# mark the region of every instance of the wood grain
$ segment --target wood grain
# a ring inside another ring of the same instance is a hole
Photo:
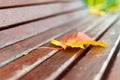
[[[16,72],[17,71],[20,69],[21,71],[23,69],[24,71],[24,68],[21,68],[25,65],[31,65],[39,59],[42,60],[42,57],[47,56],[48,56],[48,54],[52,51],[48,49],[39,49],[35,50],[31,51],[33,52],[29,52],[31,53],[25,56],[22,57],[24,58],[20,58],[16,60],[5,66],[1,67],[0,72],[0,73],[4,73],[2,74],[0,75],[0,79],[6,79],[12,77],[14,77],[14,75]],[[29,44],[30,47],[30,44],[32,45],[34,43],[32,43],[28,43],[29,42],[29,41],[33,42],[34,39],[34,42],[40,42],[41,39],[44,39],[49,38],[54,35],[54,36],[64,30],[68,28],[73,27],[69,22],[69,25],[65,26],[67,27],[63,26],[62,28],[62,26],[55,29],[53,29],[50,31],[47,32],[49,33],[38,34],[40,35],[36,36],[36,38],[32,37],[32,38],[25,40],[27,41],[23,41],[19,44],[25,44],[27,48],[28,48],[25,42],[27,42],[27,45],[28,44]],[[13,64],[18,65],[18,68],[17,66],[12,69],[13,68]],[[6,71],[8,73],[10,74],[5,76],[6,73],[3,72]],[[22,76],[23,75],[25,74],[23,72],[22,75],[16,77],[18,78]],[[79,29],[82,30],[82,27],[83,23]],[[21,51],[17,51],[20,49],[19,47],[16,52],[20,52]],[[68,35],[72,33],[70,32],[66,34],[68,34]],[[74,32],[76,31],[76,29],[71,32],[75,31]],[[11,51],[12,55],[15,55],[12,53]],[[83,25],[84,28],[83,29],[86,27],[84,26]],[[91,20],[90,18],[89,22]],[[33,60],[31,60],[32,57]],[[38,41],[35,40],[37,39]],[[37,50],[37,55],[36,53]],[[15,71],[10,71],[13,70]],[[64,35],[63,37],[65,37]],[[42,50],[44,51],[41,51]]]
[[[118,13],[107,14],[103,16],[97,16],[88,14],[88,10],[85,7],[81,0],[0,0],[0,80],[120,80],[119,75],[120,71],[119,68],[119,64],[120,58],[119,60],[120,48],[120,30],[120,14]],[[65,50],[61,50],[48,48],[45,47],[55,47],[49,42],[52,37],[58,40],[62,39],[79,31],[85,33],[91,37],[96,40],[104,41],[107,45],[105,48],[96,46],[90,46],[92,45],[85,46],[85,50],[77,48],[72,49],[70,47]]]
[[[119,51],[117,55],[116,59],[114,59],[115,62],[114,63],[111,70],[110,71],[109,75],[107,79],[108,80],[120,80],[119,74],[120,72],[119,67],[120,69],[120,63],[119,65],[120,59],[120,48]]]
[[[13,27],[16,23],[16,26],[19,22],[19,24],[22,23],[28,22],[30,21],[43,19],[43,18],[51,15],[63,13],[65,12],[74,10],[79,8],[83,6],[79,4],[81,3],[75,2],[72,3],[60,3],[52,4],[40,5],[34,6],[24,7],[18,8],[4,9],[0,10],[0,22],[1,26],[0,24],[0,29],[2,28],[9,27]],[[11,25],[13,26],[10,26]]]
[[[58,0],[60,1],[56,0],[0,0],[0,8],[6,8],[15,7],[22,6],[35,5],[39,4],[48,3],[61,2],[69,2],[73,0]]]
[[[96,47],[92,47],[92,49],[88,52],[86,56],[81,59],[63,78],[65,80],[69,80],[67,79],[71,80],[75,79],[76,80],[84,79],[85,80],[101,80],[104,73],[107,67],[104,65],[108,65],[109,57],[111,60],[111,58],[114,54],[114,52],[115,50],[113,49],[117,49],[118,45],[117,47],[118,43],[117,45],[118,42],[120,37],[119,26],[117,24],[119,23],[117,23],[111,27],[102,37],[100,40],[104,41],[107,45],[107,47],[105,48]],[[112,56],[111,54],[112,52]],[[117,43],[116,42],[117,40]],[[110,57],[109,56],[110,54]]]
[[[35,21],[37,22],[32,22],[27,24],[21,25],[17,27],[1,31],[0,32],[0,37],[3,39],[0,39],[0,48],[4,47],[8,45],[12,44],[16,42],[32,36],[38,34],[47,30],[51,28],[57,27],[58,26],[64,24],[73,20],[81,17],[81,18],[85,16],[87,14],[81,14],[87,11],[85,10],[81,11],[78,11],[67,14],[62,15],[47,19],[43,20]],[[69,19],[67,18],[72,17]]]
[[[79,55],[76,53],[80,52],[81,53],[84,51],[82,49],[78,50],[80,49],[76,49],[75,51],[71,50],[70,53],[72,51],[71,55],[69,55],[69,53],[61,51],[60,51],[54,55],[49,59],[47,60],[43,63],[34,69],[29,73],[22,77],[20,80],[30,79],[37,80],[39,78],[40,80],[44,80],[46,78],[51,74],[57,71],[57,69],[58,69],[62,66],[63,66],[65,62],[71,58],[74,54],[75,54]],[[95,30],[92,29],[96,26],[94,26],[89,30],[87,30],[91,32]],[[95,21],[94,21],[90,23],[88,24],[90,25],[95,24]],[[54,80],[54,78],[48,78],[48,80]],[[80,30],[82,30],[78,28],[77,28],[75,32]],[[31,76],[33,75],[31,74],[36,74],[36,76],[37,77]],[[86,27],[85,29],[81,31],[85,32],[83,31],[85,30],[87,34],[86,28],[87,29]],[[42,77],[41,79],[40,77],[41,75]],[[91,26],[86,26],[89,27]],[[98,34],[93,34],[96,35]],[[35,73],[40,73],[38,74]]]
[[[71,21],[70,23],[68,22],[68,23],[62,25],[60,25],[57,27],[52,29],[47,30],[48,33],[44,32],[38,34],[34,36],[24,40],[23,40],[23,42],[21,42],[20,43],[18,42],[15,44],[5,47],[4,48],[0,50],[1,52],[0,52],[1,54],[0,55],[2,55],[0,59],[1,62],[0,65],[4,65],[5,63],[8,63],[9,61],[14,60],[16,58],[20,57],[21,55],[23,55],[23,53],[25,53],[26,51],[28,51],[34,48],[34,46],[36,47],[36,46],[41,46],[46,43],[49,42],[49,38],[55,36],[56,37],[59,36],[67,32],[66,31],[68,31],[66,29],[71,30],[71,29],[79,26],[84,24],[87,23],[88,21],[90,21],[91,18],[87,18],[88,20],[84,20],[82,21],[82,18],[79,19],[74,21]],[[78,25],[75,25],[73,23],[78,22],[78,21],[82,21],[82,23],[78,23]],[[61,31],[64,31],[64,32],[62,32],[62,34],[58,34],[58,33],[61,33]],[[18,55],[19,54],[19,56],[14,57],[14,55]],[[10,56],[13,56],[11,59]],[[5,61],[4,63],[2,63],[3,61]],[[53,31],[56,30],[57,32]],[[45,37],[45,36],[48,36],[48,37]],[[5,56],[5,57],[2,57],[2,56]],[[65,32],[64,29],[66,30]],[[6,59],[8,60],[7,62]],[[70,24],[71,22],[72,24]],[[70,25],[68,25],[69,23]],[[15,51],[13,52],[13,50]],[[62,27],[62,26],[64,26]],[[51,32],[49,33],[49,32]],[[9,53],[7,54],[7,53]],[[68,28],[69,28],[69,29]],[[57,35],[58,34],[58,35]],[[56,36],[55,35],[56,35]],[[42,37],[42,38],[41,38]],[[19,53],[20,53],[20,54]]]

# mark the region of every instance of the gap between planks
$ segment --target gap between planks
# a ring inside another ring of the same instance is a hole
[[[45,79],[48,80],[54,80],[62,74],[63,71],[64,73],[64,70],[68,68],[73,62],[78,56],[79,58],[80,53],[78,52],[76,53],[74,54],[76,55],[74,55],[68,60],[59,68],[54,72],[47,78]],[[103,34],[106,30],[108,28],[118,19],[118,15],[116,16],[114,16],[112,20],[110,18],[109,22],[110,20],[109,25],[107,22],[104,28],[98,33],[100,34],[98,34],[94,37],[95,41],[98,37],[99,39],[99,35],[100,37],[102,33]],[[90,46],[86,47],[89,48],[89,47]]]
[[[36,66],[29,68],[30,69],[25,72],[26,73],[18,74],[17,75],[10,78],[11,79],[9,80],[14,79],[12,80],[17,79],[23,75],[24,75],[28,72],[37,66],[38,65],[41,64],[40,60],[36,61],[35,64],[37,61],[37,65]],[[82,32],[86,32],[90,30],[94,27],[100,22],[104,19],[102,18],[99,19],[99,20],[94,23],[90,26],[88,27],[92,27]],[[23,69],[18,72],[21,73],[21,71],[24,72],[23,70],[25,70],[24,67]],[[34,65],[34,63],[31,65],[29,66],[32,66]],[[47,59],[43,58],[46,59],[42,61],[44,61],[48,59],[48,57]],[[45,55],[48,56],[49,55],[49,52],[48,55]],[[49,56],[50,58],[52,55]],[[51,50],[50,54],[51,53],[52,52]],[[56,53],[56,50],[55,53],[53,55]],[[70,29],[69,31],[71,31]],[[68,31],[67,30],[67,32],[68,32]],[[59,37],[59,36],[58,35],[58,37]],[[48,43],[48,42],[47,41],[47,43]],[[36,49],[36,48],[35,47],[35,49]],[[53,49],[53,51],[54,51],[54,50]],[[57,51],[58,53],[58,50]],[[45,56],[44,56],[44,57],[45,57]],[[32,68],[32,69],[31,69],[31,68]]]
[[[8,58],[10,59],[5,61],[1,63],[0,62],[0,66],[2,66],[20,57],[26,54],[27,53],[31,52],[33,50],[38,48],[38,47],[43,45],[49,42],[49,39],[46,40],[42,42],[43,43],[38,44],[35,46],[27,49],[23,52],[21,52],[21,53],[14,56],[10,58]],[[54,38],[56,38],[64,34],[65,32],[66,34],[68,30],[68,33],[70,29],[71,30],[84,24],[86,23],[93,18],[95,18],[93,16],[89,18],[89,19],[81,21],[83,22],[81,23],[83,24],[79,23],[71,28],[70,28],[62,33],[59,34],[53,37]]]
[[[61,14],[68,11],[68,12],[74,10],[81,8],[82,10],[83,6],[84,5],[79,5],[79,3],[67,3],[61,4],[63,3],[58,3],[56,4],[52,4],[42,5],[27,7],[18,8],[10,9],[6,9],[0,10],[1,17],[0,24],[1,22],[0,28],[3,27],[4,27],[14,24],[25,22],[34,20],[41,19],[39,18],[43,19],[48,16],[48,17],[53,15],[57,15],[57,14],[61,13]],[[62,9],[62,8],[64,5],[65,7]],[[7,21],[6,19],[7,17]]]
[[[38,1],[39,0],[35,1],[33,0],[32,2],[28,1],[29,2],[25,2],[21,0],[21,2],[18,1],[18,4],[17,2],[16,4],[17,1],[12,2],[12,4],[10,0],[10,2],[8,1],[5,2],[7,3],[3,3],[0,5],[0,9],[9,9],[7,8],[11,9],[9,8],[15,8],[22,7],[31,6],[42,5],[49,4],[62,3],[69,3],[73,2],[72,3],[77,1],[78,0],[73,0],[75,1],[71,0],[67,0],[69,1],[65,0],[60,1],[56,0],[46,1],[40,1],[42,0]],[[82,4],[80,5],[82,5],[84,4],[80,1],[78,1]],[[0,0],[0,1],[1,1],[2,0]],[[4,0],[4,1],[5,1],[6,0]],[[23,2],[24,2],[24,3],[23,4]]]
[[[101,68],[95,76],[93,80],[101,80],[103,76],[103,74],[104,74],[106,70],[108,65],[109,65],[109,63],[113,56],[115,51],[116,50],[118,45],[120,41],[120,35],[119,35],[113,47],[108,56],[101,67]]]
[[[112,24],[112,26],[108,29],[110,30],[105,31],[106,33],[102,36],[101,36],[100,40],[102,40],[106,42],[107,44],[111,44],[110,46],[106,47],[107,48],[102,50],[106,50],[104,51],[102,52],[103,51],[99,48],[94,48],[96,47],[91,48],[91,49],[82,59],[78,59],[81,61],[79,61],[75,64],[74,65],[68,72],[67,75],[66,73],[64,77],[64,74],[62,79],[66,80],[68,79],[72,80],[73,79],[77,80],[82,79],[88,80],[86,79],[90,80],[93,80],[94,77],[99,70],[100,68],[101,66],[98,65],[100,65],[104,64],[99,60],[102,60],[103,62],[104,58],[103,58],[105,55],[109,55],[105,53],[107,52],[106,51],[107,51],[108,54],[108,52],[109,51],[110,53],[110,47],[112,49],[111,47],[116,47],[114,46],[113,46],[115,42],[116,41],[118,36],[119,36],[118,33],[119,29],[118,27],[115,29],[112,27],[115,26],[113,27],[118,26],[120,25],[115,25],[118,23],[119,23],[117,19],[117,23],[115,21],[115,24]],[[115,37],[112,39],[111,36],[112,38],[112,30],[114,34],[114,35],[113,36],[117,36]],[[100,51],[96,51],[96,49],[98,50]],[[104,80],[103,78],[100,80]],[[115,33],[116,33],[118,34],[115,35]],[[110,18],[109,22],[111,20]],[[115,52],[114,56],[116,54]],[[99,68],[98,70],[98,66],[99,66]],[[73,74],[76,73],[76,75]],[[104,29],[104,24],[103,27]],[[111,33],[110,35],[108,34]],[[109,49],[108,51],[107,49],[108,49]],[[103,54],[104,56],[102,56]],[[109,36],[111,37],[108,37]],[[115,41],[114,39],[115,38]],[[114,43],[113,41],[114,40]],[[109,43],[110,42],[112,43]],[[117,51],[117,48],[116,49]],[[98,56],[100,57],[97,57]],[[84,76],[86,77],[83,77]]]

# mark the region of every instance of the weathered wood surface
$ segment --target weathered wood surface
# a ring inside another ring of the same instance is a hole
[[[119,61],[120,63],[120,48],[119,51],[116,57],[115,62],[112,66],[113,67],[109,72],[111,73],[108,75],[108,79],[106,80],[119,80],[120,78],[119,76],[120,70],[119,71],[120,66]]]
[[[106,80],[104,79],[111,80],[119,80],[119,54],[118,54],[120,47],[120,17],[120,13],[109,14],[102,16],[90,15],[87,10],[81,2],[76,0],[75,1],[61,0],[60,1],[54,0],[19,0],[21,1],[15,0],[9,1],[5,0],[1,0],[0,6],[1,10],[0,11],[1,15],[0,26],[0,80],[62,80],[60,79],[67,80]],[[66,51],[62,50],[54,50],[46,48],[40,48],[46,46],[48,47],[52,45],[49,42],[50,38],[62,39],[63,38],[74,33],[79,32],[79,31],[87,34],[96,40],[100,40],[104,41],[108,46],[104,48],[99,47],[87,46],[85,50],[79,49],[72,49],[68,48]]]
[[[82,3],[74,2],[72,3],[64,3],[48,4],[44,5],[30,6],[16,8],[12,8],[4,9],[0,10],[0,22],[1,26],[0,24],[0,29],[7,27],[11,27],[22,24],[23,23],[25,23],[39,20],[43,18],[45,18],[56,15],[63,14],[66,12],[70,12],[71,10],[71,12],[75,10],[77,10],[83,6],[83,5],[80,4]],[[65,7],[66,6],[68,7]]]
[[[42,20],[41,20],[34,22],[22,25],[18,25],[20,26],[14,28],[8,29],[1,31],[0,30],[0,35],[2,39],[0,41],[0,48],[4,47],[15,42],[20,41],[18,40],[22,40],[24,39],[40,33],[45,31],[51,28],[53,28],[66,23],[74,20],[78,18],[79,19],[83,17],[84,16],[86,15],[82,13],[85,13],[83,12],[87,13],[87,11],[85,10],[81,11],[78,11],[62,15],[61,15],[54,17]],[[69,17],[70,17],[72,18],[68,20]],[[47,24],[48,22],[49,24],[49,25]],[[13,39],[14,37],[14,41]],[[39,29],[40,28],[42,29]],[[12,35],[13,34],[15,35]]]
[[[64,79],[69,80],[67,79],[71,80],[73,79],[77,80],[81,79],[88,80],[98,80],[102,79],[102,77],[109,64],[109,62],[112,58],[112,56],[114,56],[116,54],[115,51],[118,50],[119,40],[120,42],[120,38],[119,25],[118,27],[119,22],[118,21],[115,25],[111,25],[113,26],[102,36],[100,40],[104,41],[107,45],[107,47],[105,48],[96,47],[92,47],[88,53],[78,62],[64,78]],[[74,73],[77,73],[77,75],[74,75]],[[84,77],[85,75],[87,76],[85,77]],[[72,76],[71,78],[69,77]],[[87,73],[87,75],[85,74]],[[80,76],[77,76],[78,75]]]
[[[33,36],[29,38],[16,43],[6,47],[0,50],[1,54],[0,55],[6,56],[7,57],[3,57],[1,56],[0,58],[1,62],[0,60],[1,64],[0,65],[3,65],[5,63],[1,63],[7,59],[10,60],[9,56],[12,56],[14,54],[15,55],[19,54],[20,56],[20,52],[22,56],[25,52],[26,51],[28,51],[32,48],[34,48],[34,46],[41,46],[49,41],[49,37],[50,38],[54,36],[64,30],[70,28],[71,25],[71,27],[75,27],[78,25],[74,26],[75,23],[79,24],[77,23],[82,20],[80,19],[78,19],[73,22],[72,20],[72,23],[68,25],[68,24],[56,27],[54,27],[54,29],[47,30],[47,34],[46,32],[38,33],[38,34]],[[65,30],[64,34],[66,32]],[[14,53],[13,51],[14,48]],[[6,53],[9,52],[8,54]],[[59,34],[58,36],[60,36]]]
[[[75,1],[75,0],[0,0],[0,7],[2,10],[3,8],[10,8],[10,7],[21,7],[21,6],[38,5],[40,4],[56,3],[56,2],[70,2],[71,1],[72,2],[72,1]],[[78,1],[76,0],[76,1]]]

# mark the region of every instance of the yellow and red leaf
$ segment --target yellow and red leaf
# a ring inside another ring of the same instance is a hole
[[[80,32],[78,32],[78,33],[67,37],[59,41],[55,40],[56,39],[51,39],[50,42],[54,45],[59,46],[65,49],[68,47],[76,48],[80,48],[84,49],[85,47],[84,46],[89,44],[92,45],[105,47],[106,45],[104,42],[100,41],[96,41],[91,38],[85,34]]]

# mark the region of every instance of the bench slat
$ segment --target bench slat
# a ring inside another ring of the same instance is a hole
[[[120,33],[119,29],[120,21],[120,14],[118,13],[107,14],[103,16],[99,16],[88,14],[89,13],[84,4],[82,0],[9,0],[0,0],[0,37],[0,80],[56,80],[110,80],[115,80],[113,79],[119,80],[119,68],[120,40]],[[92,45],[85,46],[85,50],[77,48],[73,49],[69,48],[66,50],[59,50],[47,48],[44,47],[51,47],[50,41],[51,37],[59,40],[79,31],[85,33],[91,37],[95,40],[100,40],[104,41],[107,45],[105,48],[96,46],[90,46]]]
[[[20,70],[23,65],[28,65],[26,63],[26,59],[27,59],[29,64],[29,61],[31,65],[31,63],[32,63],[35,62],[39,57],[40,59],[40,55],[42,57],[49,53],[51,50],[48,50],[44,49],[46,50],[40,49],[43,50],[42,54],[38,52],[38,54],[35,53],[35,54],[31,52],[29,53],[32,53],[25,56],[22,57],[24,58],[22,62],[21,58],[22,59],[21,57],[20,60],[19,59],[15,60],[15,64],[19,63],[19,60],[22,64],[19,64],[21,65],[17,67],[19,68],[15,67],[14,66],[14,70],[19,70],[20,67]],[[11,77],[11,75],[13,76],[14,75],[14,71],[9,71],[13,69],[9,69],[12,68],[13,68],[14,61],[13,63],[11,62],[10,66],[9,63],[7,67],[7,64],[4,68],[4,65],[0,70],[0,72],[4,73],[2,74],[1,74],[0,78],[3,79],[10,77]],[[47,34],[43,33],[46,34],[42,36],[44,37],[41,36],[43,40],[45,37],[43,36],[48,36],[49,40],[50,38],[49,39],[50,34],[54,34],[50,36],[52,37],[54,35],[55,36],[57,32],[58,35],[58,30],[60,34],[61,32],[61,31],[65,30],[65,26],[62,27],[58,27],[60,28],[54,30],[53,28],[49,33],[45,33]],[[77,26],[70,25],[72,26],[66,26],[67,29],[68,27],[72,29],[72,28],[82,26],[80,27],[81,29],[83,24],[79,23],[76,23],[78,24],[74,24]],[[7,74],[2,72],[4,70],[6,70],[6,72],[11,73],[9,75],[3,76],[3,75]],[[84,22],[84,24],[90,21],[92,19],[90,18],[92,17],[87,17],[87,20],[89,18],[89,21]],[[30,58],[31,57],[33,56],[37,58],[31,58],[33,59],[33,62],[32,61],[32,60],[30,61]],[[37,37],[38,41],[40,38],[41,37]],[[85,21],[85,19],[82,21],[81,22]],[[42,34],[39,34],[39,36],[42,35]],[[70,32],[66,34],[72,33]],[[30,57],[28,57],[26,56],[31,56]],[[64,33],[63,31],[62,33]],[[34,37],[33,39],[35,39]],[[25,62],[25,64],[23,63]],[[24,74],[23,72],[22,74]],[[24,60],[25,58],[25,61]]]
[[[58,0],[60,1],[56,0],[0,0],[0,8],[4,8],[17,7],[22,6],[35,5],[43,3],[48,3],[61,2],[69,2],[73,0]]]
[[[31,79],[37,80],[39,78],[42,80],[46,78],[47,78],[47,76],[48,78],[48,80],[54,80],[55,79],[54,76],[55,78],[57,74],[58,77],[59,73],[59,70],[61,75],[61,72],[59,68],[64,69],[65,71],[64,67],[61,66],[69,67],[63,63],[65,63],[69,61],[69,60],[72,61],[70,59],[72,58],[73,60],[73,57],[75,58],[79,55],[78,52],[84,52],[82,51],[84,50],[80,49],[81,50],[75,53],[77,54],[73,53],[74,54],[77,56],[72,55],[74,56],[69,56],[67,55],[62,51],[60,51],[54,55],[49,59],[47,60],[43,63],[37,67],[29,73],[20,79],[20,80]],[[88,28],[86,28],[83,30],[81,31],[86,32],[84,31],[88,32],[87,31],[93,32],[92,31],[94,32],[93,28],[96,26],[88,26],[86,27],[91,27],[91,29],[89,30],[85,30]],[[95,24],[97,21],[94,21],[94,23],[90,23],[89,25]],[[36,74],[36,76],[35,77],[30,74]],[[81,30],[77,28],[78,29],[74,32]],[[51,73],[52,75],[51,74],[52,77],[48,77],[50,75]],[[35,73],[40,73],[38,75]],[[42,73],[43,71],[44,73],[45,74]],[[42,78],[39,77],[42,76]],[[98,34],[93,34],[96,35]]]
[[[51,52],[49,52],[49,56],[51,54],[52,51]],[[44,72],[47,77],[48,74],[47,74]],[[46,52],[45,53],[44,52],[42,52],[44,55]],[[71,32],[66,34],[70,34]],[[41,62],[42,58],[40,59]],[[85,30],[86,28],[84,28]],[[81,30],[80,28],[79,30]],[[46,55],[47,57],[48,55]],[[32,53],[33,54],[34,52]],[[37,61],[35,62],[36,63]],[[52,64],[54,65],[53,63]],[[33,65],[30,65],[33,66]],[[24,68],[23,68],[24,71]],[[77,29],[78,30],[78,28]],[[58,53],[58,54],[60,54]],[[50,65],[48,64],[48,65]],[[83,26],[84,27],[84,26]],[[75,31],[74,31],[75,32]],[[41,52],[41,51],[40,52]],[[36,52],[35,52],[36,53]],[[48,53],[47,54],[48,54]],[[54,53],[55,54],[55,53]],[[22,73],[22,72],[21,72]],[[43,77],[44,78],[44,77]]]
[[[47,30],[48,33],[44,32],[43,33],[39,33],[39,34],[24,40],[11,45],[4,48],[0,50],[1,55],[0,60],[0,66],[4,65],[12,60],[13,60],[23,55],[24,52],[25,54],[25,52],[30,50],[35,46],[41,46],[49,41],[49,38],[54,36],[59,33],[65,29],[68,29],[70,25],[71,26],[75,26],[74,25],[73,23],[76,23],[80,20],[75,20],[75,22],[71,22],[73,24],[68,25],[68,23],[64,25],[59,26],[53,29]],[[55,29],[57,32],[54,32]],[[13,56],[18,55],[15,57]],[[47,36],[49,37],[44,37]],[[45,38],[40,38],[43,37]],[[46,40],[47,38],[47,42]],[[13,51],[14,49],[14,53]],[[65,27],[62,27],[63,26]],[[4,56],[6,57],[3,57]],[[13,58],[10,58],[11,57]]]
[[[1,55],[0,60],[1,64],[0,62],[0,65],[4,65],[3,64],[2,62],[7,59],[7,60],[11,61],[11,59],[8,57],[13,56],[13,59],[12,60],[15,58],[19,56],[14,57],[14,55],[21,53],[22,53],[27,50],[27,51],[31,50],[35,45],[35,47],[40,46],[48,42],[50,37],[56,36],[55,35],[57,36],[55,37],[60,36],[60,34],[58,35],[55,34],[61,33],[61,31],[66,30],[66,31],[62,32],[62,34],[67,31],[66,29],[67,29],[69,30],[68,31],[75,27],[78,27],[76,26],[82,25],[88,22],[88,20],[89,22],[91,18],[87,18],[87,20],[85,19],[84,21],[83,18],[85,17],[81,18],[77,21],[75,19],[76,22],[81,21],[82,21],[82,23],[78,23],[79,25],[75,25],[73,24],[74,25],[71,24],[69,28],[69,24],[68,26],[69,23],[67,23],[65,25],[63,24],[64,25],[59,25],[58,27],[51,29],[47,30],[48,33],[45,32],[41,33],[38,34],[34,36],[24,40],[20,42],[18,42],[12,45],[6,47],[0,50]],[[71,22],[70,23],[74,23],[74,22],[75,21]],[[21,54],[18,56],[22,55],[24,54]],[[44,37],[47,36],[49,37]],[[46,40],[47,38],[47,42]],[[13,51],[14,49],[14,53]],[[44,43],[41,43],[42,42]],[[3,57],[4,56],[6,57]],[[8,61],[7,62],[8,64]]]
[[[6,9],[0,10],[0,19],[1,17],[0,22],[1,26],[0,24],[0,29],[2,29],[8,27],[13,27],[17,25],[22,25],[20,24],[25,23],[33,21],[38,20],[49,17],[50,16],[58,15],[60,14],[64,14],[66,12],[73,11],[77,9],[78,9],[84,5],[80,5],[80,3],[74,2],[72,3],[64,3],[48,4],[44,5],[32,6],[26,7],[16,8]]]
[[[119,65],[120,59],[120,48],[119,51],[117,55],[117,59],[116,57],[115,62],[113,65],[107,80],[120,80],[119,74],[120,72],[119,67],[120,69],[120,63]]]
[[[41,20],[34,22],[18,26],[18,27],[13,28],[1,31],[0,30],[0,35],[2,39],[0,39],[0,48],[1,48],[14,43],[16,42],[27,38],[40,33],[45,31],[51,28],[53,28],[66,23],[79,18],[81,17],[81,18],[85,16],[86,15],[88,14],[83,14],[85,11],[85,13],[88,11],[84,10],[81,10],[83,11],[78,11],[62,15],[58,16],[43,20]],[[72,17],[69,19],[67,18]]]
[[[113,49],[117,49],[118,46],[117,46],[120,39],[120,35],[118,34],[120,34],[119,30],[119,26],[117,26],[116,24],[114,25],[104,34],[100,40],[104,41],[107,45],[107,47],[105,48],[96,47],[92,47],[92,49],[88,52],[86,56],[81,59],[65,76],[63,79],[68,80],[68,79],[71,80],[75,79],[76,80],[84,79],[85,80],[102,80],[103,75],[108,65],[108,63],[113,55],[116,55],[114,54],[113,54],[115,50]],[[117,44],[116,42],[117,40]]]
[[[61,65],[61,67],[55,71],[54,73],[51,74],[50,76],[48,77],[48,80],[51,79],[52,80],[53,79],[59,78],[60,80],[61,76],[63,76],[63,74],[65,74],[69,70],[70,65],[74,65],[72,63],[73,63],[79,60],[79,58],[81,59],[82,57],[84,57],[84,55],[87,54],[85,53],[87,51],[83,52],[83,50],[80,50],[80,51],[76,52],[76,54],[75,53],[73,53],[73,56],[69,59],[64,64]],[[102,23],[100,26],[97,26],[95,27],[93,29],[87,32],[88,35],[94,38],[94,39],[97,39],[107,28],[110,27],[111,23],[109,23],[110,21],[107,20],[107,21],[105,21],[105,23]],[[116,20],[117,17],[115,16],[113,18],[115,19],[112,21],[112,24]],[[105,25],[105,24],[108,24],[108,25]],[[64,59],[64,56],[63,59]],[[63,74],[60,73],[63,73]],[[99,25],[99,24],[98,25]],[[103,26],[104,25],[104,26]],[[109,26],[108,26],[109,25]],[[88,48],[89,48],[89,47]]]

